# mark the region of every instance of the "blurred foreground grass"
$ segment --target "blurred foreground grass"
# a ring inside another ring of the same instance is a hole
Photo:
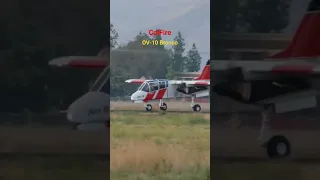
[[[111,155],[110,159],[111,179],[120,180],[172,180],[199,180],[210,179],[210,115],[198,113],[194,114],[172,113],[164,113],[160,112],[156,113],[123,112],[119,113],[113,112],[111,115],[111,143],[110,147]]]
[[[260,163],[254,164],[256,163],[248,164],[239,163],[231,164],[212,164],[211,171],[211,176],[213,179],[234,180],[234,179],[239,180],[299,180],[320,180],[320,164],[311,164],[313,165],[301,164],[281,163],[272,162],[274,163]]]
[[[2,158],[0,161],[0,179],[7,180],[68,180],[72,179],[83,180],[106,180],[109,176],[109,165],[108,161],[98,160],[94,158],[86,157],[49,157],[27,156],[20,156],[22,157],[8,158]]]

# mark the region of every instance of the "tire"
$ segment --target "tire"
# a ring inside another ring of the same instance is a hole
[[[160,110],[165,111],[167,110],[167,104],[165,103],[163,103],[161,107],[160,105]]]
[[[151,104],[147,104],[146,107],[146,111],[151,111],[152,109],[152,105]]]
[[[284,136],[278,135],[277,136],[273,136],[268,142],[266,145],[267,154],[270,159],[280,158],[284,158],[290,155],[291,151],[290,143],[289,142]]]
[[[200,112],[201,110],[201,106],[198,104],[197,104],[192,107],[194,112]]]

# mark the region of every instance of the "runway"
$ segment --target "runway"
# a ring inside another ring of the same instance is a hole
[[[145,110],[135,110],[137,109],[131,110],[115,109],[113,110],[109,110],[112,112],[137,112],[142,113],[140,112],[151,113],[159,112],[174,113],[210,113],[210,111],[206,110],[198,112],[195,112],[191,110],[188,111],[184,110],[179,111],[177,110],[169,110],[165,111],[157,110],[153,110],[149,112],[148,112]]]

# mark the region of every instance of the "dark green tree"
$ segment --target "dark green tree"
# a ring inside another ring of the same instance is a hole
[[[239,9],[241,9],[240,13],[243,24],[247,28],[248,32],[261,33],[267,33],[274,32],[278,33],[285,28],[288,24],[289,7],[292,0],[259,0],[261,1],[253,0],[247,0],[245,4]]]
[[[160,79],[166,77],[167,71],[168,59],[170,59],[170,55],[169,51],[165,48],[160,46],[146,45],[142,45],[143,40],[150,40],[156,39],[160,40],[162,37],[158,36],[150,38],[147,34],[140,32],[134,39],[127,44],[118,47],[114,49],[111,53],[111,79],[111,95],[114,96],[127,95],[135,91],[136,87],[133,85],[126,85],[124,81],[129,78],[134,78],[149,77],[149,76]]]
[[[114,24],[110,24],[110,44],[111,48],[113,48],[117,45],[117,41],[119,36],[117,31],[115,29],[113,25]]]
[[[179,43],[176,45],[172,46],[173,54],[172,64],[172,68],[174,71],[181,72],[184,70],[184,62],[186,59],[185,55],[184,57],[185,45],[185,41],[181,34],[181,32],[179,31],[177,36],[174,39],[174,41],[176,41]]]
[[[202,59],[196,47],[195,43],[193,43],[192,47],[188,52],[187,57],[185,63],[185,70],[189,72],[198,72],[200,69],[201,59]]]

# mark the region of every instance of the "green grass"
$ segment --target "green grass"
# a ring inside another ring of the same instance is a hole
[[[171,113],[139,113],[135,112],[127,113],[111,113],[111,154],[110,161],[111,169],[111,179],[127,180],[153,180],[168,179],[201,180],[210,178],[210,122],[208,114],[193,114]]]

